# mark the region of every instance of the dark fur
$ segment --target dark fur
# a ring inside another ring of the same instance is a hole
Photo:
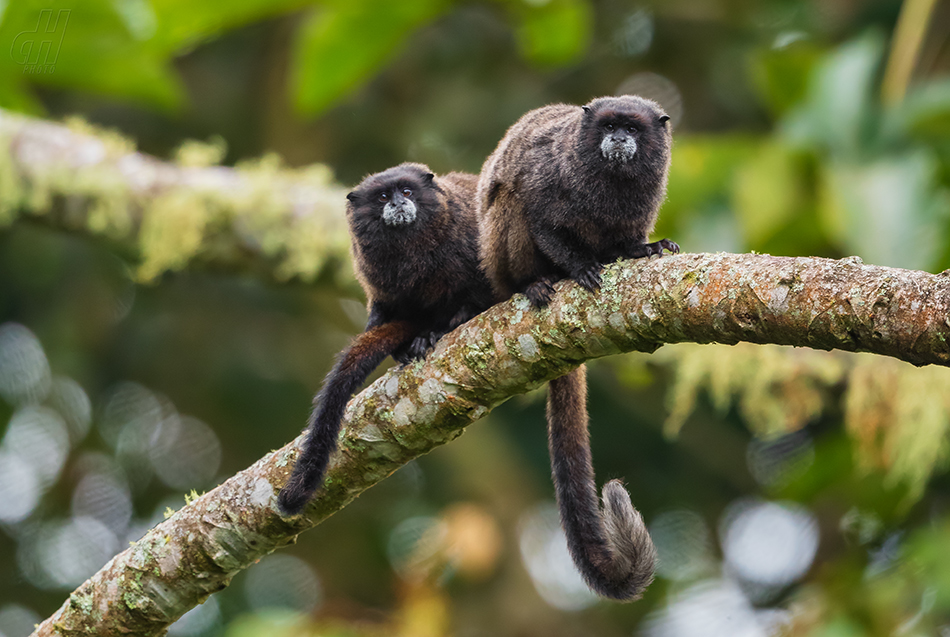
[[[602,491],[604,510],[599,509],[589,441],[586,401],[586,371],[583,365],[568,374],[550,382],[547,409],[549,445],[553,476],[561,519],[573,560],[591,589],[603,596],[625,601],[637,599],[652,580],[656,557],[656,551],[640,513],[633,508],[629,495],[618,480],[607,482]]]
[[[589,290],[598,288],[602,266],[619,258],[636,258],[679,249],[671,240],[646,243],[665,195],[672,139],[667,123],[658,121],[666,115],[655,102],[632,96],[598,98],[585,107],[557,104],[529,112],[511,127],[482,169],[478,187],[478,201],[482,238],[482,261],[496,291],[505,299],[513,293],[539,291],[540,295],[528,294],[540,306],[549,300],[552,282],[570,277]],[[635,135],[638,147],[633,160],[625,164],[611,163],[603,156],[600,146],[607,123],[616,126],[631,124],[640,128]]]
[[[680,249],[670,240],[646,243],[665,195],[672,140],[665,113],[656,103],[634,96],[598,98],[584,107],[559,104],[529,112],[511,127],[483,168],[478,183],[478,210],[482,242],[481,259],[499,300],[523,291],[537,307],[548,304],[556,281],[569,277],[590,291],[599,288],[602,266],[619,258],[636,258]],[[603,487],[603,512],[597,502],[587,427],[585,370],[583,366],[550,384],[548,402],[549,438],[553,476],[562,519],[572,557],[588,584],[600,595],[621,600],[637,599],[652,579],[657,554],[646,528],[621,484],[614,480]]]
[[[357,276],[367,295],[370,313],[366,328],[340,356],[315,399],[309,426],[309,435],[289,481],[278,496],[281,509],[286,513],[299,513],[322,483],[331,454],[335,451],[343,413],[348,400],[371,372],[390,354],[402,362],[421,357],[442,336],[489,306],[493,300],[490,285],[479,267],[479,245],[474,203],[477,176],[458,172],[436,178],[425,165],[407,163],[370,176],[348,195],[347,215]],[[383,193],[392,200],[406,188],[411,192],[415,219],[394,225],[382,221],[386,205],[378,200]]]

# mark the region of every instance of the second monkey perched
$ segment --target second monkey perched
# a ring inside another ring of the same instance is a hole
[[[672,141],[667,116],[657,103],[635,96],[597,98],[584,107],[558,104],[531,111],[513,125],[484,164],[477,187],[482,263],[499,301],[523,291],[536,307],[549,303],[555,282],[569,277],[591,292],[600,287],[602,266],[619,258],[636,258],[680,249],[670,240],[646,243],[665,195]],[[588,585],[600,595],[620,600],[637,600],[652,580],[657,553],[642,518],[619,481],[608,481],[603,490],[603,512],[598,504],[589,442],[584,366],[550,382],[547,410],[552,471],[560,513],[572,558]]]
[[[357,276],[368,298],[369,316],[366,328],[339,357],[314,402],[307,439],[290,478],[278,497],[280,507],[287,514],[299,513],[322,484],[330,456],[336,448],[343,412],[352,394],[389,354],[402,362],[421,357],[442,336],[492,304],[491,287],[479,267],[478,231],[474,205],[477,176],[456,172],[437,177],[423,164],[405,163],[365,178],[348,196],[347,215]]]

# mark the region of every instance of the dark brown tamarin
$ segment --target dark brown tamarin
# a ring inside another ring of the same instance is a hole
[[[330,456],[335,451],[345,405],[369,375],[389,354],[402,363],[422,356],[440,337],[492,305],[492,290],[479,265],[478,227],[475,212],[476,175],[458,173],[436,176],[423,164],[405,163],[365,178],[348,196],[347,212],[356,274],[368,298],[369,318],[365,329],[339,357],[314,400],[314,408],[308,425],[309,434],[290,478],[278,496],[283,513],[298,514],[322,484]]]
[[[538,307],[548,304],[556,281],[569,278],[591,291],[600,287],[602,266],[619,258],[633,258],[679,251],[678,245],[668,239],[647,243],[665,195],[672,140],[667,115],[657,103],[637,96],[601,97],[584,106],[557,104],[530,111],[514,124],[485,162],[477,185],[482,264],[499,301],[521,291]],[[547,409],[552,473],[563,526],[573,560],[589,586],[600,595],[619,600],[637,600],[652,580],[657,553],[642,518],[619,481],[610,481],[603,488],[603,510],[598,504],[589,444],[585,368],[581,367],[550,382]]]

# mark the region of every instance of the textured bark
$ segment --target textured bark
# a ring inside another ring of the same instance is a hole
[[[276,509],[276,495],[291,470],[300,439],[274,452],[176,513],[118,556],[72,594],[62,607],[38,627],[34,635],[155,635],[263,555],[294,541],[297,534],[315,525],[410,460],[461,435],[465,427],[508,398],[557,377],[583,361],[619,352],[656,350],[661,344],[678,342],[767,343],[879,353],[918,365],[950,363],[950,276],[862,265],[858,259],[835,260],[723,254],[683,254],[610,265],[604,272],[602,289],[594,296],[570,282],[561,282],[551,307],[538,311],[520,296],[495,307],[446,336],[425,361],[390,371],[349,403],[341,449],[332,462],[326,486],[301,517],[282,519]]]

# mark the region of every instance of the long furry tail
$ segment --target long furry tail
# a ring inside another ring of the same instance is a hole
[[[321,389],[314,399],[314,407],[308,425],[309,434],[290,478],[278,496],[279,507],[286,514],[296,514],[302,511],[315,492],[322,484],[330,456],[336,449],[343,413],[350,398],[372,372],[385,358],[410,341],[417,330],[411,323],[404,321],[395,321],[376,326],[357,336],[348,348],[341,352],[334,366],[327,376]]]
[[[656,562],[656,550],[641,516],[634,508],[627,492],[618,480],[609,481],[603,488],[603,511],[598,503],[590,450],[586,401],[586,371],[583,365],[576,370],[550,382],[547,407],[549,443],[553,477],[561,519],[573,561],[591,589],[602,596],[623,601],[637,600],[652,580]]]

